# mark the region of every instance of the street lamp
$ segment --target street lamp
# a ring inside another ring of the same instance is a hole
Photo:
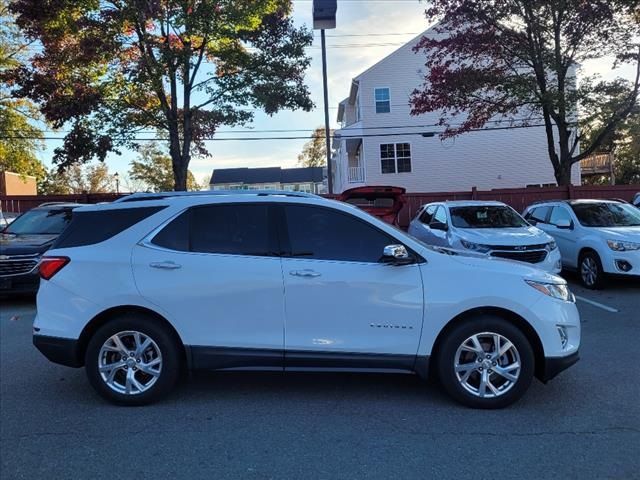
[[[119,175],[117,171],[114,175],[116,186],[116,194],[119,194]]]
[[[333,191],[332,169],[331,160],[331,145],[329,115],[327,75],[326,48],[325,29],[332,29],[336,28],[336,22],[337,0],[313,0],[313,27],[315,30],[320,29],[321,33],[322,64],[323,68],[324,111],[325,115],[325,129],[327,161],[328,193],[332,195]]]

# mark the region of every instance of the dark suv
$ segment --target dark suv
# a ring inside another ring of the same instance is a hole
[[[60,234],[70,222],[73,209],[81,205],[70,203],[46,203],[24,213],[17,218],[0,233],[0,295],[15,294],[32,294],[38,290],[39,280],[37,265],[43,253],[49,249]]]

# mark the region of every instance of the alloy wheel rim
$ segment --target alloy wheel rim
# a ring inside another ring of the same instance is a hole
[[[516,385],[522,369],[519,352],[513,343],[505,337],[495,332],[483,332],[472,335],[463,342],[458,349],[455,356],[454,369],[457,380],[466,391],[479,398],[495,398],[504,395]]]
[[[590,286],[594,285],[596,281],[598,273],[598,268],[596,263],[594,259],[590,257],[586,257],[583,261],[581,267],[581,272],[582,278],[585,283]]]
[[[101,347],[98,357],[98,370],[102,379],[110,389],[120,394],[129,395],[138,395],[147,391],[154,385],[160,376],[162,369],[162,354],[156,342],[146,334],[136,331],[121,331],[108,338]]]

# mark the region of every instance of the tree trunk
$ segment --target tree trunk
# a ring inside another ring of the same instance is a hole
[[[555,175],[558,186],[568,186],[572,184],[571,174],[572,168],[572,164],[567,160],[562,159],[559,166],[555,171]]]

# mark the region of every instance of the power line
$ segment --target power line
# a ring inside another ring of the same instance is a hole
[[[314,128],[308,129],[254,129],[232,130],[219,130],[216,134],[238,134],[261,133],[299,133],[306,132],[313,133],[316,129]],[[365,130],[379,130],[427,128],[442,126],[439,123],[431,124],[409,125],[369,127],[346,127],[339,129],[344,132],[350,130],[356,131]],[[502,123],[525,122],[543,120],[543,117],[528,117],[526,118],[516,118],[489,120],[485,123],[498,124]],[[60,133],[71,133],[71,130],[54,130],[46,129],[41,132]],[[142,130],[134,133],[137,134],[153,134],[158,132],[155,130]],[[5,129],[4,132],[20,132],[25,130],[19,129]],[[449,126],[460,126],[464,123],[453,123]]]
[[[358,135],[331,135],[330,137],[336,139],[347,139],[351,138],[356,139],[362,138],[400,136],[416,135],[432,137],[442,132],[397,132],[393,133],[364,134]],[[199,140],[201,141],[258,141],[281,140],[309,140],[310,136],[281,136],[277,137],[255,137],[233,138],[229,137],[215,138],[205,138]],[[532,124],[524,125],[471,129],[464,132],[481,132],[499,130],[511,130],[529,128],[542,127],[546,124]],[[8,140],[13,139],[53,140],[64,141],[64,137],[33,137],[17,136],[0,136],[0,139]],[[136,138],[135,141],[150,141],[167,142],[167,138],[148,137],[150,138]],[[380,127],[381,130],[392,127]],[[411,127],[415,129],[420,127]]]

